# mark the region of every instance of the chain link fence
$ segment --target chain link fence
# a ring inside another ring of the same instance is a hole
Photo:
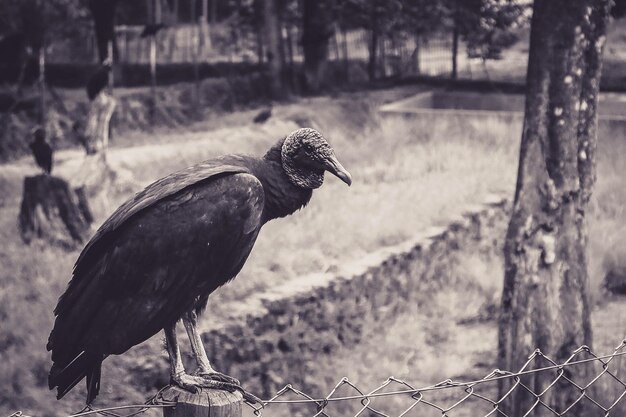
[[[626,354],[626,339],[610,355],[596,356],[588,346],[583,346],[574,351],[568,359],[561,363],[556,362],[537,349],[518,372],[495,370],[480,379],[466,382],[446,380],[434,385],[419,388],[399,379],[391,377],[371,391],[365,391],[346,378],[342,378],[324,398],[315,398],[289,385],[261,405],[249,404],[256,416],[275,416],[279,415],[325,417],[350,415],[355,417],[386,416],[410,416],[485,417],[492,416],[509,417],[503,405],[517,391],[525,391],[535,399],[529,409],[519,410],[517,415],[537,415],[577,417],[590,417],[594,415],[621,417],[626,415],[626,379],[622,373],[626,370],[621,357]],[[564,384],[574,386],[579,394],[564,410],[555,410],[549,402],[550,394]],[[524,382],[524,377],[540,373],[551,375],[551,383],[540,392],[536,392]],[[593,377],[585,382],[572,380],[565,370],[582,366],[593,366]],[[509,380],[510,388],[502,395],[498,395],[498,383],[502,380]],[[574,411],[577,404],[583,405],[591,414],[583,416]],[[289,410],[281,413],[281,408]]]
[[[430,386],[416,387],[401,379],[390,377],[372,390],[365,390],[345,377],[340,379],[327,395],[318,398],[288,384],[270,398],[256,403],[245,402],[249,407],[248,415],[258,416],[323,417],[345,416],[364,417],[418,416],[423,417],[513,417],[505,403],[510,402],[515,393],[524,392],[532,398],[529,406],[522,410],[516,410],[516,415],[525,416],[588,417],[600,416],[611,417],[625,417],[626,412],[626,365],[622,358],[626,353],[626,338],[610,354],[598,356],[587,346],[582,346],[574,351],[565,361],[557,362],[538,350],[534,351],[523,366],[517,372],[505,371],[496,369],[480,379],[465,381],[446,380]],[[98,409],[88,406],[79,412],[67,417],[83,417],[93,415],[112,417],[133,417],[151,410],[177,406],[175,402],[163,400],[162,394],[166,387],[158,392],[143,404],[127,405]],[[555,392],[564,386],[575,389],[577,395],[562,409],[555,409],[549,400]],[[539,374],[549,377],[550,383],[538,392],[526,383],[527,377]],[[582,366],[587,367],[589,378],[585,381],[574,380],[570,371]],[[503,396],[498,393],[498,384],[504,381],[509,384]],[[30,417],[19,410],[8,417]]]

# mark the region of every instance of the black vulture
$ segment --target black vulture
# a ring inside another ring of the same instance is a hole
[[[261,111],[254,117],[253,122],[259,124],[265,123],[271,116],[272,114],[272,109],[271,107]]]
[[[140,38],[145,38],[147,37],[156,35],[159,31],[165,28],[167,26],[163,23],[151,23],[145,25],[143,30],[140,35]]]
[[[52,169],[53,155],[52,147],[46,142],[46,133],[44,129],[40,127],[33,130],[34,141],[30,143],[30,147],[37,165],[42,168],[45,173],[50,174]]]
[[[102,63],[94,73],[90,77],[87,83],[86,89],[89,100],[93,101],[104,88],[106,88],[109,82],[109,74],[112,68],[112,64],[111,60],[107,58]]]
[[[303,127],[293,132],[269,149],[262,158],[239,155],[222,156],[169,175],[151,184],[117,209],[86,245],[75,264],[71,281],[55,309],[56,320],[47,344],[53,363],[49,376],[49,389],[56,388],[59,399],[86,376],[87,404],[91,403],[99,392],[102,361],[109,355],[122,353],[164,329],[170,361],[171,383],[193,391],[200,387],[218,387],[225,383],[237,386],[238,380],[215,371],[209,362],[196,326],[197,315],[205,309],[210,294],[236,276],[244,264],[263,225],[270,220],[286,216],[304,207],[312,197],[312,191],[322,185],[325,171],[332,173],[350,186],[352,178],[338,161],[332,148],[318,131]],[[197,373],[188,374],[183,367],[176,337],[176,324],[181,318],[186,329],[198,367]]]

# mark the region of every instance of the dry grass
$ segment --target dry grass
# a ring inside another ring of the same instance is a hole
[[[422,122],[380,119],[374,111],[377,104],[406,93],[397,91],[349,95],[335,100],[320,98],[276,108],[276,119],[261,127],[251,125],[244,116],[232,116],[237,127],[222,127],[216,131],[160,132],[158,142],[175,144],[114,150],[110,155],[113,162],[131,170],[139,181],[150,181],[171,171],[217,154],[232,152],[260,154],[281,135],[296,126],[292,120],[305,120],[321,129],[333,144],[342,162],[353,173],[354,185],[349,189],[333,177],[315,194],[309,207],[289,218],[268,224],[263,231],[250,258],[238,279],[215,294],[209,306],[209,316],[213,321],[228,316],[229,306],[251,293],[309,272],[331,269],[346,259],[356,258],[377,248],[399,242],[431,225],[443,222],[460,211],[458,207],[483,201],[485,194],[495,191],[512,195],[520,134],[519,127],[497,119],[460,126],[455,119]],[[20,408],[42,415],[58,415],[79,409],[83,394],[78,390],[70,394],[67,400],[57,403],[45,385],[49,359],[44,347],[52,321],[51,309],[67,283],[77,252],[66,253],[53,248],[24,246],[17,235],[16,225],[21,179],[29,162],[23,161],[0,171],[0,185],[4,194],[0,208],[0,239],[2,243],[0,281],[0,316],[2,323],[0,334],[0,381],[6,382],[0,392],[0,415]],[[610,141],[600,147],[598,202],[592,221],[591,243],[593,256],[594,288],[598,288],[603,266],[598,260],[611,250],[610,242],[623,243],[623,208],[626,200],[621,173],[626,147],[623,141]],[[138,381],[127,371],[142,353],[136,349],[134,354],[108,360],[104,372],[103,403],[138,401],[153,388],[154,381]],[[441,316],[432,331],[441,329],[439,345],[455,345],[451,338],[455,329],[444,326]],[[497,273],[484,285],[486,293],[496,293],[501,274]],[[389,373],[392,363],[383,362],[375,375]],[[484,278],[480,265],[469,265],[467,270]],[[412,330],[397,328],[397,344]],[[166,379],[165,373],[154,378]],[[144,136],[137,142],[148,142]],[[122,387],[113,385],[118,380]]]

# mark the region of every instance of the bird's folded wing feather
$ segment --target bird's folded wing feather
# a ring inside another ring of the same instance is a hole
[[[217,158],[187,168],[169,175],[151,184],[123,204],[105,221],[85,247],[77,260],[75,267],[89,254],[91,248],[99,243],[102,238],[118,229],[123,223],[141,211],[162,199],[173,195],[194,184],[214,178],[218,175],[249,172],[246,168],[240,165],[236,165],[237,159],[231,160],[224,158]]]

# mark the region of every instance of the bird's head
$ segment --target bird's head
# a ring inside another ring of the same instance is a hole
[[[317,131],[311,128],[301,128],[288,135],[282,144],[281,151],[282,166],[292,183],[303,188],[314,189],[322,185],[325,171],[330,172],[347,184],[351,186],[352,179],[350,174],[338,161],[332,148],[323,136]]]
[[[44,128],[40,126],[37,126],[31,130],[33,137],[36,142],[44,142],[46,137],[46,132]]]

